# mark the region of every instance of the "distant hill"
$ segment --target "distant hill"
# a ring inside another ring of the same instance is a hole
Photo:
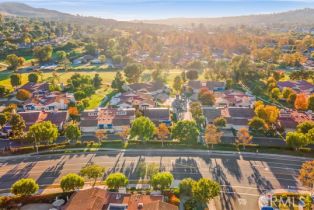
[[[17,16],[30,17],[34,17],[53,18],[57,18],[68,17],[71,15],[63,13],[54,10],[50,10],[41,8],[34,8],[28,5],[22,3],[8,2],[3,2],[5,3],[0,3],[0,12],[5,14],[8,15]]]
[[[41,18],[53,20],[57,20],[65,22],[74,23],[82,25],[106,25],[107,27],[111,27],[115,28],[120,27],[126,28],[128,27],[135,28],[133,27],[144,28],[155,28],[155,24],[136,23],[132,22],[123,21],[119,21],[111,19],[107,19],[92,17],[88,17],[63,13],[58,11],[41,8],[35,8],[30,6],[26,4],[14,2],[5,2],[0,4],[0,13],[10,16],[16,16],[32,18]],[[167,28],[167,26],[163,25],[162,28]]]
[[[176,25],[180,25],[185,26],[195,24],[202,24],[211,26],[226,25],[242,25],[261,26],[266,25],[264,26],[274,25],[287,24],[296,26],[297,25],[314,25],[314,9],[305,8],[307,9],[294,10],[286,12],[269,14],[252,15],[242,16],[225,17],[217,18],[175,18],[156,20],[144,20],[136,21],[134,22],[151,23],[157,24]]]

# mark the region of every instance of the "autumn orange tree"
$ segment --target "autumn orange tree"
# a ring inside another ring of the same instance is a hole
[[[164,144],[164,140],[168,137],[170,133],[168,128],[166,124],[165,123],[161,123],[161,125],[160,123],[157,129],[157,134],[158,138],[162,140],[162,148]]]
[[[223,133],[219,131],[216,126],[212,125],[207,125],[205,131],[205,139],[204,139],[206,144],[209,145],[211,144],[212,150],[215,143],[216,144],[220,143],[222,134]]]
[[[104,129],[100,129],[98,130],[97,130],[95,134],[98,140],[99,144],[102,142],[100,141],[107,137],[106,131]]]
[[[117,134],[123,139],[124,143],[126,143],[128,139],[129,135],[129,128],[125,128]]]
[[[295,108],[299,110],[307,110],[308,106],[308,97],[303,93],[299,94],[298,94],[294,103]]]
[[[245,145],[250,143],[251,142],[253,138],[250,134],[247,128],[240,128],[238,132],[237,133],[237,143],[239,143],[243,144],[243,148],[245,151]]]
[[[304,186],[311,187],[314,191],[314,160],[310,161],[308,161],[302,164],[302,166],[299,172],[299,174],[298,178]]]

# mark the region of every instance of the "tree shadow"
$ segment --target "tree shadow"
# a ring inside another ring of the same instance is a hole
[[[237,160],[239,159],[237,158],[222,158],[221,160],[224,167],[228,170],[229,174],[236,178],[239,183],[242,179],[242,173],[239,165]]]
[[[255,183],[258,191],[261,195],[262,194],[269,190],[273,189],[273,187],[270,181],[269,181],[264,177],[261,174],[255,166],[250,162],[250,166],[251,166],[253,172],[252,173],[248,178],[248,181],[250,184]]]
[[[189,177],[195,180],[202,178],[202,176],[199,170],[199,168],[195,159],[189,158],[180,158],[182,157],[178,158],[172,163],[172,170],[170,171],[174,176],[175,179],[181,180]]]
[[[65,164],[65,160],[61,161],[59,161],[56,165],[48,167],[40,176],[37,180],[37,183],[40,185],[48,185],[53,184],[56,179],[60,176],[61,172],[63,169]]]
[[[37,163],[31,162],[33,163],[27,163],[25,167],[21,169],[17,169],[20,167],[17,165],[8,171],[2,176],[1,175],[0,180],[1,186],[0,184],[0,189],[9,189],[13,183],[23,178],[27,178],[29,175],[29,173],[35,165]]]
[[[235,200],[241,197],[239,196],[231,185],[231,184],[228,180],[225,173],[223,171],[221,166],[217,164],[216,165],[213,169],[212,175],[213,173],[213,179],[217,181],[221,186],[221,190],[220,199],[221,209],[227,210],[231,210],[235,209],[235,205],[233,204],[237,201]]]

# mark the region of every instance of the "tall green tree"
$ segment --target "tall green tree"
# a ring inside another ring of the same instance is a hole
[[[130,134],[131,138],[135,138],[136,137],[141,140],[143,141],[147,141],[151,139],[153,137],[155,130],[156,129],[154,124],[149,118],[145,117],[142,116],[142,117],[137,118],[133,121],[131,125]]]
[[[117,89],[120,92],[124,91],[123,90],[123,86],[125,83],[124,78],[123,80],[123,76],[120,71],[118,71],[115,76],[114,80],[112,82],[111,86],[113,89]]]
[[[30,73],[28,76],[28,81],[30,82],[37,83],[39,79],[39,77],[37,73]]]
[[[128,82],[130,83],[134,83],[138,82],[143,71],[143,67],[139,64],[138,64],[132,63],[134,64],[129,64],[124,68],[124,72]]]
[[[63,191],[63,192],[67,192],[74,191],[80,189],[84,186],[84,179],[80,176],[76,174],[72,173],[71,173],[62,177],[60,182],[60,186]]]
[[[52,56],[53,49],[51,45],[46,45],[44,46],[40,46],[36,47],[33,49],[34,57],[38,59],[40,63],[41,62],[47,62],[51,60]]]
[[[190,143],[196,143],[199,135],[199,131],[195,122],[194,121],[182,120],[184,121],[179,121],[173,126],[172,131],[172,137],[181,141],[181,142]]]
[[[4,113],[0,113],[0,127],[2,128],[8,121],[8,116]]]
[[[174,90],[178,93],[181,91],[182,87],[182,81],[180,76],[176,76],[174,79],[173,86]]]
[[[67,138],[68,139],[72,142],[77,142],[80,137],[81,137],[81,133],[80,129],[77,125],[76,123],[72,122],[66,126],[65,131],[65,135]]]
[[[24,131],[26,127],[24,119],[18,114],[12,114],[10,117],[9,124],[11,125],[12,133],[12,138],[15,139],[19,139],[23,137],[24,135]]]
[[[45,121],[41,122],[38,122],[30,126],[28,133],[28,138],[33,142],[35,147],[37,148],[37,145],[41,143],[48,144],[54,143],[58,136],[58,128],[53,124],[49,121]]]
[[[21,75],[19,74],[12,74],[10,77],[10,82],[12,86],[12,87],[16,87],[20,85],[21,85]]]
[[[6,60],[6,62],[9,66],[8,68],[12,70],[16,70],[16,69],[24,64],[25,60],[23,57],[19,57],[14,54],[11,54],[7,56],[5,62]]]
[[[97,179],[101,178],[104,174],[105,170],[105,168],[95,164],[90,164],[92,165],[88,165],[82,168],[80,172],[81,175],[88,178],[88,179],[93,180],[93,182],[92,186],[94,187],[96,183]]]
[[[212,199],[220,194],[220,186],[217,182],[204,178],[199,179],[195,185],[194,183],[192,190],[193,194],[193,198],[204,205],[205,205]]]
[[[298,150],[303,147],[307,145],[308,145],[309,142],[305,134],[297,132],[288,132],[286,138],[286,143],[290,146],[296,150]]]
[[[95,74],[94,78],[93,79],[93,84],[95,88],[95,89],[99,89],[101,87],[102,83],[102,79],[99,74]]]

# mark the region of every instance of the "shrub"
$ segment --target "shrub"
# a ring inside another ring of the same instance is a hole
[[[84,179],[80,176],[76,174],[72,173],[71,173],[67,175],[62,177],[60,185],[63,191],[66,192],[73,191],[82,188],[84,185]]]
[[[11,189],[11,193],[15,194],[13,195],[26,196],[31,195],[37,192],[39,188],[38,184],[35,181],[35,180],[29,178],[27,179],[21,179],[17,181],[12,185]]]
[[[30,98],[31,98],[32,94],[28,91],[24,89],[19,89],[16,95],[17,99],[24,101]]]

